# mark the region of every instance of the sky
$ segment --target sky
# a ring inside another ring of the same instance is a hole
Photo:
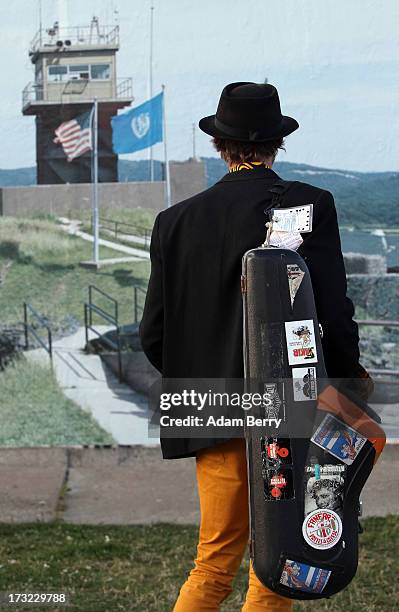
[[[121,47],[117,56],[118,77],[133,77],[134,107],[148,97],[150,6],[154,5],[153,81],[155,94],[166,85],[166,112],[169,159],[184,160],[193,154],[193,123],[197,126],[199,118],[215,112],[221,91],[227,83],[238,81],[271,82],[278,88],[283,113],[297,118],[300,128],[286,139],[286,152],[279,153],[278,160],[311,164],[322,167],[364,171],[399,171],[399,1],[392,0],[249,0],[245,3],[234,0],[102,0],[64,0],[64,10],[60,0],[41,0],[43,24],[46,28],[66,13],[69,25],[88,25],[93,15],[98,16],[101,24],[114,24],[117,10],[121,33]],[[2,32],[0,43],[0,63],[3,82],[0,110],[1,134],[0,169],[35,165],[35,119],[21,114],[21,97],[24,86],[33,79],[33,67],[28,56],[28,46],[39,26],[39,0],[15,0],[11,3],[2,2],[0,9]],[[208,136],[195,128],[196,154],[202,156],[216,155]],[[121,156],[125,159],[146,159],[147,151]],[[162,160],[163,147],[156,144],[154,156]]]

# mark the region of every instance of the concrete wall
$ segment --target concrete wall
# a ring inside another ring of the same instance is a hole
[[[64,215],[75,210],[90,210],[91,185],[84,183],[58,185],[38,185],[26,187],[5,187],[0,189],[0,215],[9,216],[26,216],[30,214],[39,212]],[[128,182],[124,183],[99,183],[99,207],[116,208],[142,207],[161,211],[165,206],[165,182]],[[172,200],[173,204],[181,201],[205,189],[206,184],[204,163],[191,160],[187,162],[170,162]]]

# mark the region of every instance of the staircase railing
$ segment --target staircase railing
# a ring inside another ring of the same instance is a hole
[[[121,338],[119,320],[119,308],[118,301],[104,291],[93,285],[89,285],[89,297],[88,302],[84,304],[84,318],[85,328],[86,350],[89,342],[89,330],[101,337],[101,341],[117,352],[118,358],[118,373],[119,381],[123,382],[123,373],[121,349]],[[117,340],[116,343],[98,331],[93,325],[93,314],[95,314],[115,327]],[[94,294],[105,297],[113,305],[112,312],[108,312],[94,302],[93,298]]]
[[[29,333],[33,336],[43,349],[48,353],[51,360],[53,356],[52,343],[52,332],[50,326],[46,323],[44,319],[33,307],[30,303],[24,302],[23,304],[24,314],[24,318],[23,322],[25,342],[25,349],[29,350]],[[47,345],[45,342],[36,331],[38,326],[47,330]],[[34,327],[29,322],[29,315],[30,313],[39,324]]]

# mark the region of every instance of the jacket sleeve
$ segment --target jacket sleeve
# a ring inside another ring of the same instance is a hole
[[[163,324],[163,311],[162,266],[159,232],[159,220],[160,214],[158,214],[155,221],[152,233],[150,248],[151,270],[142,319],[139,328],[139,334],[143,350],[149,360],[156,369],[162,373]]]
[[[323,330],[323,337],[322,341],[325,363],[329,378],[349,378],[358,376],[361,368],[359,361],[359,339],[357,323],[353,320],[354,308],[352,301],[347,297],[347,284],[334,199],[329,191],[324,191],[314,206],[313,231],[303,235],[304,241],[297,251],[304,257],[309,270],[313,287],[318,318]]]

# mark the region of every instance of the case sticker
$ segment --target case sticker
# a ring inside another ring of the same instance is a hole
[[[271,230],[269,245],[280,248],[287,248],[293,250],[297,250],[299,246],[304,242],[299,232],[289,232],[277,231]]]
[[[308,514],[304,520],[302,528],[303,537],[308,544],[315,549],[324,550],[330,549],[338,543],[342,535],[342,522],[340,517],[335,511],[326,509],[317,509]]]
[[[307,204],[305,205],[288,208],[284,208],[272,209],[272,214],[273,230],[278,231],[306,233],[312,231],[313,208],[313,204]]]
[[[313,435],[311,441],[348,465],[352,465],[366,441],[366,438],[350,427],[342,422],[331,414],[327,414]]]
[[[308,320],[290,321],[285,322],[286,343],[288,355],[288,360],[290,365],[304,364],[310,362],[317,362],[317,354],[314,329],[314,324],[312,319],[306,319]]]
[[[277,501],[291,499],[295,497],[293,480],[291,447],[289,438],[283,438],[267,437],[261,438],[262,460],[262,474],[264,481],[264,496],[266,501]]]
[[[291,307],[293,307],[295,297],[305,274],[297,264],[287,264],[287,273],[289,289],[291,302]]]
[[[276,419],[280,418],[282,412],[284,412],[284,416],[285,418],[284,402],[284,398],[280,397],[277,383],[264,383],[264,395],[268,396],[264,406],[265,412],[265,417],[271,419]]]
[[[292,368],[293,386],[294,401],[304,401],[315,400],[317,397],[316,369],[313,365],[312,367]]]
[[[345,483],[345,476],[346,466],[340,464],[332,465],[333,464],[320,465],[314,462],[312,466],[306,466],[305,471],[304,489],[305,509],[305,516],[319,509],[325,509],[332,510],[341,516],[343,511],[343,503]]]
[[[262,451],[262,462],[265,467],[278,469],[282,465],[292,464],[291,444],[289,438],[276,438],[269,437],[261,439]]]
[[[266,501],[278,501],[292,499],[294,498],[294,491],[292,467],[282,466],[278,469],[267,469],[263,471],[264,483],[264,495]]]
[[[290,559],[286,559],[280,580],[280,583],[290,588],[308,592],[321,593],[325,587],[329,579],[331,574],[330,570],[315,567],[296,561]]]

